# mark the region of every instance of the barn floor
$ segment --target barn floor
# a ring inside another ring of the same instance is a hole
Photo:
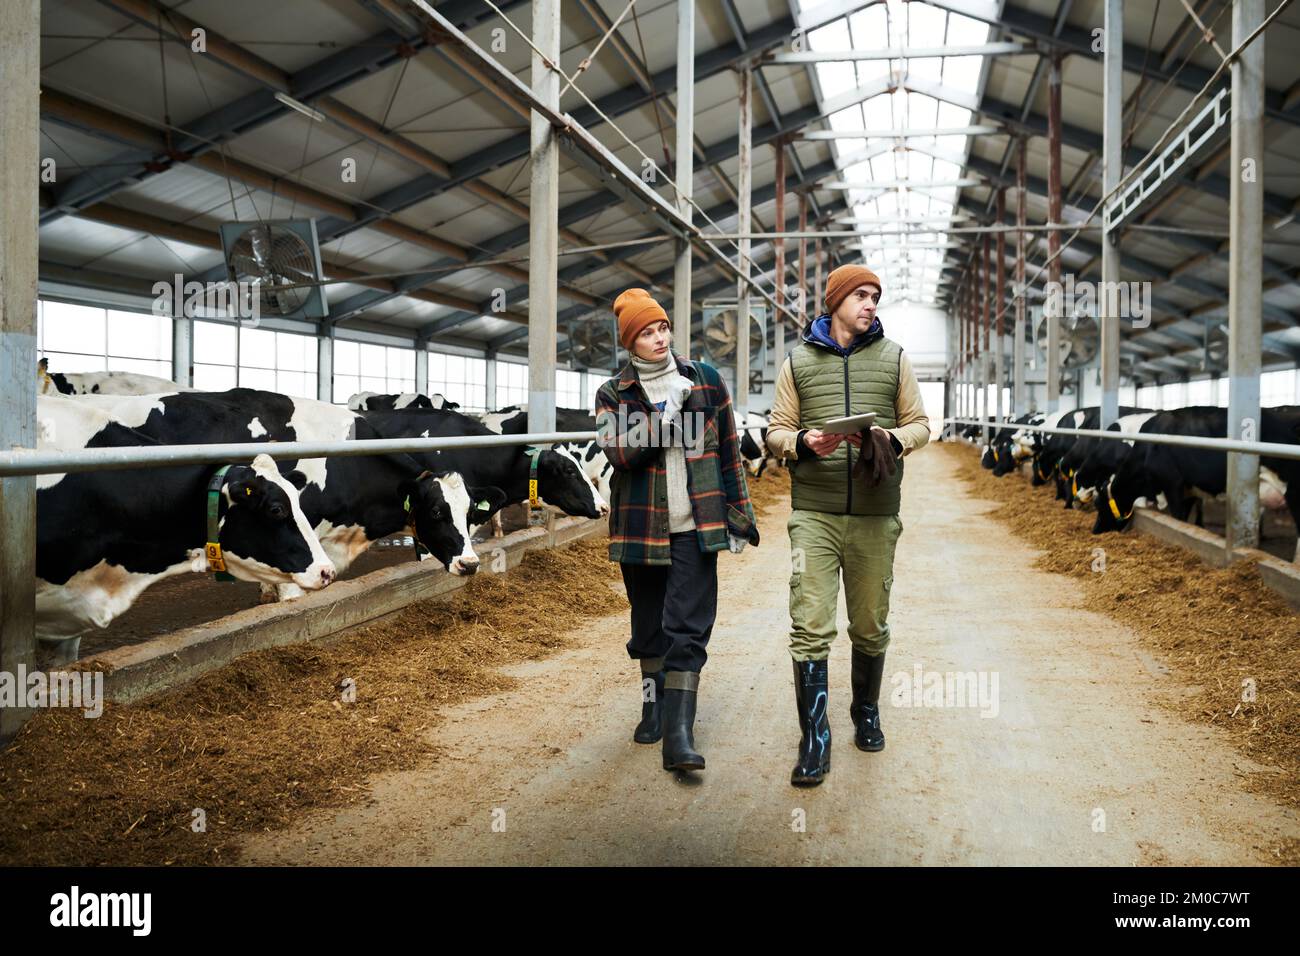
[[[952,467],[969,449],[938,446],[909,459],[891,618],[894,637],[886,669],[886,695],[897,672],[996,671],[999,691],[997,716],[982,717],[978,708],[884,706],[888,747],[876,755],[854,750],[847,713],[849,644],[842,634],[831,657],[834,770],[823,787],[798,791],[787,783],[797,737],[786,642],[789,551],[782,505],[767,513],[763,546],[720,559],[720,611],[701,688],[696,739],[710,766],[698,779],[678,779],[659,768],[659,748],[629,741],[638,710],[638,678],[621,648],[628,630],[625,612],[582,625],[570,650],[507,670],[523,680],[517,689],[454,706],[429,733],[441,756],[426,767],[374,777],[370,802],[310,814],[289,830],[244,838],[241,862],[307,864],[800,864],[1264,864],[1294,861],[1300,830],[1295,811],[1246,783],[1269,768],[1242,755],[1227,731],[1180,717],[1177,704],[1197,692],[1173,673],[1130,627],[1090,609],[1080,580],[1036,568],[1037,551],[990,515],[996,503],[975,497]]]

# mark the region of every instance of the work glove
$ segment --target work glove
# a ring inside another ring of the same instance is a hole
[[[877,426],[860,433],[862,438],[857,459],[852,468],[852,478],[865,480],[868,488],[875,488],[887,477],[895,474],[897,470],[897,458],[891,445],[889,433]]]
[[[671,417],[679,412],[684,406],[694,385],[690,380],[677,373],[669,382],[668,392],[663,413],[666,417]]]

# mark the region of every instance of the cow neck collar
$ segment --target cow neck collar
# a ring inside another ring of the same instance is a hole
[[[236,579],[227,572],[219,540],[220,524],[220,505],[221,497],[230,465],[224,465],[217,469],[209,480],[206,496],[207,514],[207,530],[205,548],[208,569],[212,571],[216,580],[226,582],[232,582]]]

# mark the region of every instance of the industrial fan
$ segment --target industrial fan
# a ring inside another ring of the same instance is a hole
[[[249,285],[257,297],[261,313],[281,317],[320,319],[328,315],[328,305],[321,286],[322,273],[317,235],[314,220],[280,220],[272,221],[223,223],[220,230],[228,277],[232,281]]]
[[[703,330],[702,345],[705,355],[716,366],[735,367],[737,356],[737,304],[733,301],[721,302],[705,302],[702,307]],[[765,308],[750,306],[751,321],[748,332],[750,367],[762,369],[765,356]]]
[[[1059,366],[1064,369],[1076,369],[1088,366],[1098,358],[1100,343],[1100,329],[1094,316],[1082,312],[1060,317],[1059,354]],[[1038,318],[1034,330],[1034,345],[1046,356],[1048,328],[1046,320]]]
[[[613,369],[616,363],[616,336],[613,319],[592,318],[592,319],[570,321],[568,328],[568,343],[571,363],[575,368],[596,369]]]
[[[1206,325],[1203,332],[1203,353],[1201,363],[1201,370],[1205,371],[1226,369],[1228,365],[1229,347],[1229,335],[1227,325],[1221,322]]]

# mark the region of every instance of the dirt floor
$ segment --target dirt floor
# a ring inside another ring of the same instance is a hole
[[[1063,569],[1043,570],[1040,550],[1011,532],[981,475],[968,473],[972,449],[936,446],[908,461],[895,581],[886,692],[898,694],[882,711],[889,744],[881,754],[856,752],[847,715],[849,645],[841,636],[831,657],[834,770],[823,787],[798,791],[787,783],[797,737],[786,643],[789,552],[782,504],[767,513],[762,547],[720,559],[720,610],[701,687],[696,738],[709,769],[695,776],[664,773],[658,747],[634,745],[629,737],[638,712],[637,675],[624,656],[625,610],[578,626],[561,652],[506,668],[515,686],[448,707],[423,739],[439,753],[428,765],[374,776],[367,800],[302,816],[287,830],[250,835],[241,841],[243,862],[313,864],[728,864],[1271,864],[1295,862],[1300,826],[1286,786],[1255,784],[1290,774],[1269,746],[1249,758],[1226,721],[1186,713],[1206,690],[1190,681],[1177,652],[1164,657],[1145,632],[1104,613],[1085,581]],[[962,707],[918,693],[920,706],[900,706],[918,669],[927,689],[933,673],[974,671],[997,681],[996,706]],[[1262,682],[1255,716],[1295,690]],[[1091,539],[1078,538],[1079,561],[1092,560]]]

